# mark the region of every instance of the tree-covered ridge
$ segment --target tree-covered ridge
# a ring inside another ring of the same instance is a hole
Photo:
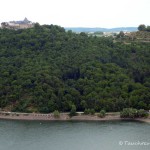
[[[144,109],[150,109],[150,43],[132,43],[128,45],[121,43],[113,43],[113,38],[107,38],[89,37],[84,33],[76,34],[69,31],[65,32],[65,29],[58,26],[50,25],[39,26],[37,23],[34,28],[22,30],[16,30],[0,29],[0,107],[10,109],[13,111],[40,112],[53,112],[54,110],[65,111],[70,111],[74,104],[79,112],[89,108],[99,112],[103,108],[107,111],[119,111],[126,107],[130,107]]]

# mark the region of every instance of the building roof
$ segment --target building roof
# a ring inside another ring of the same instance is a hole
[[[26,18],[22,21],[10,21],[10,23],[21,24],[28,24],[32,22],[30,21],[25,17]]]

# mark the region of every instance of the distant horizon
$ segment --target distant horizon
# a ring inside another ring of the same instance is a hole
[[[82,27],[78,26],[76,27],[63,27],[66,28],[101,28],[108,29],[121,28],[138,28],[138,26],[127,26],[113,27],[109,27],[111,28],[107,27],[84,27],[80,26]],[[44,25],[44,24],[43,23],[43,25]],[[58,24],[58,26],[59,26],[59,25]]]
[[[14,20],[4,21],[0,22],[1,25],[2,22],[6,22],[17,21],[21,21],[25,20],[23,19],[26,18],[30,21],[34,23],[39,23],[41,25],[51,25],[51,24],[60,26],[66,28],[101,28],[108,29],[121,28],[138,28],[138,26],[123,26],[109,27],[104,27],[98,26],[100,27],[96,26],[64,26],[57,24],[52,24],[54,23],[48,24],[45,23],[41,24],[41,23],[37,21],[38,22],[34,22],[26,17],[25,17],[22,19],[18,20],[12,19]],[[142,22],[141,24],[143,24]]]

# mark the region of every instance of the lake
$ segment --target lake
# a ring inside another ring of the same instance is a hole
[[[82,122],[76,121],[62,121],[58,122],[54,121],[55,122],[37,121],[20,121],[4,120],[0,120],[0,150],[121,150],[150,150],[150,124],[146,123],[139,122],[125,121],[108,121],[96,122],[86,121]]]

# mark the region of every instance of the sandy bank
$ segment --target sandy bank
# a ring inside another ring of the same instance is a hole
[[[65,121],[70,120],[87,121],[99,121],[116,120],[132,120],[141,121],[145,122],[150,123],[150,117],[147,118],[129,119],[120,118],[120,115],[117,113],[107,113],[105,117],[103,118],[101,118],[96,115],[83,115],[83,113],[78,113],[78,115],[77,116],[69,117],[69,113],[60,113],[60,117],[59,118],[55,118],[53,114],[53,113],[46,114],[36,113],[22,113],[6,112],[0,112],[0,119],[18,120],[37,120],[54,121]]]

